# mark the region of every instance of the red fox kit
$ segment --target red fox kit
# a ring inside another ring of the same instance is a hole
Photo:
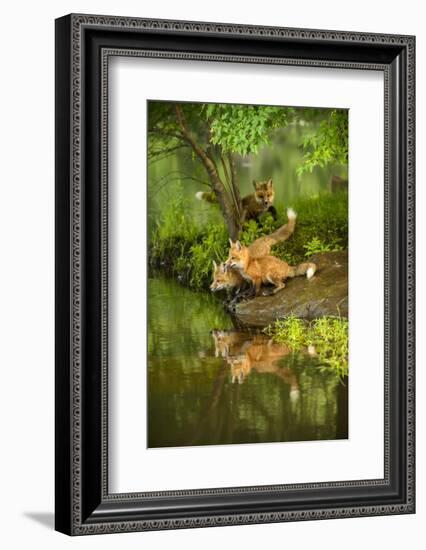
[[[268,255],[273,245],[286,240],[293,234],[296,223],[297,214],[291,207],[287,211],[288,222],[269,235],[257,239],[249,246],[250,256],[253,259]],[[245,280],[237,269],[232,269],[223,262],[219,265],[213,260],[213,281],[209,288],[213,292],[217,292],[220,290],[225,290],[229,291],[235,289],[238,291],[244,286]]]
[[[230,240],[231,246],[228,259],[225,265],[229,266],[231,269],[239,271],[242,276],[253,284],[257,295],[259,294],[262,283],[269,283],[275,286],[274,293],[284,288],[286,279],[306,274],[308,279],[312,278],[316,271],[317,267],[314,263],[303,263],[296,266],[291,266],[287,263],[273,256],[265,256],[258,258],[251,258],[249,248],[244,246],[238,241],[234,243]]]
[[[269,255],[273,245],[286,240],[293,234],[295,227],[297,215],[290,207],[287,211],[288,223],[282,226],[270,235],[258,238],[249,247],[250,255],[252,259],[264,256]],[[213,281],[209,288],[213,292],[224,290],[229,291],[235,289],[238,291],[243,287],[245,280],[238,270],[231,269],[222,262],[219,266],[213,260]]]
[[[210,291],[215,292],[222,290],[227,290],[227,291],[235,289],[239,290],[244,284],[245,280],[237,270],[226,269],[225,265],[223,262],[218,266],[214,260],[213,263],[213,281],[210,287]]]
[[[272,178],[266,181],[253,182],[255,192],[246,196],[242,199],[242,210],[241,223],[253,219],[257,220],[260,215],[268,211],[272,214],[275,220],[276,218],[276,211],[273,205],[275,195]],[[217,201],[216,195],[212,192],[204,192],[200,191],[195,194],[197,199],[206,201],[212,203],[216,203]]]

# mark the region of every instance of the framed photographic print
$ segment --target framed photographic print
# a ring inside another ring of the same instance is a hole
[[[414,513],[414,142],[415,136],[414,37],[71,14],[56,22],[56,530],[73,535]]]

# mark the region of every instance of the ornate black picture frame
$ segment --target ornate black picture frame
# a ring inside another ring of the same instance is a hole
[[[414,513],[414,306],[415,38],[407,36],[160,20],[73,14],[56,20],[56,427],[56,529],[69,535],[77,535],[180,528]],[[113,494],[108,493],[107,443],[108,439],[107,268],[107,192],[108,188],[107,147],[108,100],[107,93],[108,58],[115,55],[160,58],[345,68],[382,71],[384,75],[385,159],[385,311],[384,324],[385,342],[384,479],[288,485],[238,487],[145,493]]]

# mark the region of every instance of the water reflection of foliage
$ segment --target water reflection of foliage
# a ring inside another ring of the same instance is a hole
[[[285,352],[273,368],[262,372],[253,367],[242,383],[232,383],[232,372],[226,354],[218,353],[210,330],[216,327],[226,327],[222,332],[235,335],[236,331],[230,330],[231,322],[218,304],[208,294],[194,293],[170,281],[150,280],[148,327],[148,420],[149,442],[150,447],[331,439],[347,437],[347,416],[346,389],[333,371],[322,372],[318,358],[303,353]],[[235,357],[247,351],[247,342],[257,344],[256,334],[244,331],[239,342],[229,349]],[[298,388],[298,397],[294,399],[294,386]]]
[[[174,359],[155,360],[150,367],[149,420],[150,446],[174,446],[269,442],[302,441],[347,438],[347,414],[346,389],[342,384],[340,378],[330,371],[322,372],[314,367],[314,362],[307,364],[306,357],[300,354],[293,354],[284,360],[281,368],[289,368],[297,379],[300,394],[297,400],[290,399],[290,387],[276,376],[255,372],[242,384],[232,384],[229,369],[223,359],[210,357],[201,361],[182,357]]]
[[[271,325],[265,329],[265,333],[271,336],[275,341],[289,345],[293,350],[297,351],[304,347],[313,346],[321,364],[331,369],[340,376],[347,376],[348,372],[348,327],[349,329],[348,319],[344,318],[329,316],[316,319],[310,322],[298,318],[290,314],[287,318],[277,320]]]
[[[196,294],[172,281],[160,278],[148,280],[149,293],[148,306],[148,353],[157,356],[178,356],[200,344],[204,349],[212,347],[212,341],[209,332],[213,327],[222,326],[228,328],[232,327],[232,321],[215,299],[211,294],[203,293]]]

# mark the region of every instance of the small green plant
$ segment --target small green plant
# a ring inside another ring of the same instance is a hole
[[[206,282],[210,282],[212,271],[212,261],[220,262],[223,257],[223,251],[227,245],[227,234],[224,226],[218,225],[213,225],[208,227],[206,232],[199,243],[193,244],[189,251],[189,260],[191,267],[191,273],[189,279],[190,286],[194,288],[201,289],[206,285]]]
[[[240,242],[244,245],[248,246],[255,240],[260,237],[267,235],[271,233],[276,229],[277,225],[274,219],[270,214],[266,214],[257,221],[251,220],[245,223],[242,231],[239,237]]]
[[[348,319],[334,316],[326,316],[310,322],[305,321],[293,315],[290,315],[284,319],[277,320],[272,324],[267,327],[263,330],[277,342],[288,345],[293,351],[297,352],[304,348],[309,348],[310,352],[316,355],[323,367],[331,369],[342,377],[348,374]]]
[[[284,319],[277,319],[273,325],[269,325],[264,331],[269,335],[278,343],[287,344],[294,351],[299,351],[304,346],[306,346],[306,323],[292,314]]]
[[[314,346],[315,350],[319,357],[324,363],[342,376],[348,374],[348,333],[349,325],[347,319],[338,317],[324,317],[315,320],[309,334],[309,345]]]
[[[335,243],[331,243],[327,244],[317,237],[314,237],[306,244],[302,246],[306,250],[305,255],[308,258],[315,254],[320,253],[332,251],[342,250],[342,248],[339,244]]]

